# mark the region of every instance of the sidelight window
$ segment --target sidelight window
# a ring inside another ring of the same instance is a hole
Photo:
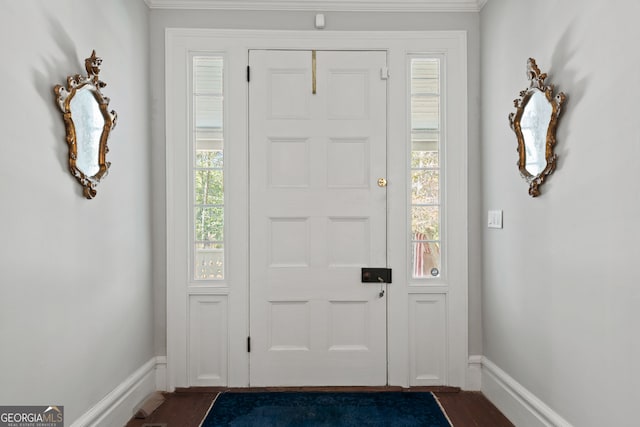
[[[224,133],[223,58],[218,56],[194,56],[193,60],[192,133],[193,148],[192,153],[192,245],[193,253],[192,260],[194,280],[224,280],[225,216],[224,171]]]
[[[412,278],[433,278],[441,275],[442,224],[442,165],[441,146],[442,142],[441,97],[441,59],[437,57],[414,57],[410,57],[410,135],[411,141],[410,172],[411,194],[410,206],[411,224]]]

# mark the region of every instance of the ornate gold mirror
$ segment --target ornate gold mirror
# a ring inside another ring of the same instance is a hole
[[[517,137],[519,158],[517,163],[520,173],[529,184],[529,193],[533,198],[540,195],[539,186],[543,184],[546,178],[555,170],[557,159],[554,149],[556,142],[556,129],[562,105],[567,97],[561,92],[554,96],[554,85],[545,85],[546,73],[541,73],[534,59],[530,57],[527,62],[527,73],[530,87],[520,92],[520,98],[513,101],[517,111],[509,115],[510,124]]]
[[[102,59],[93,51],[91,56],[85,60],[86,77],[77,74],[67,78],[67,86],[57,85],[54,88],[57,103],[62,111],[66,130],[66,139],[69,149],[69,166],[71,173],[83,187],[83,193],[86,198],[91,199],[97,194],[96,187],[102,178],[107,175],[110,163],[106,161],[107,143],[111,130],[115,127],[117,116],[115,111],[108,111],[109,99],[100,92],[106,85],[98,76]]]

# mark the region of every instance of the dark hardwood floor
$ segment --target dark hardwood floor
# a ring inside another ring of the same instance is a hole
[[[227,390],[247,392],[258,391],[294,391],[298,390],[311,391],[401,391],[400,387],[357,388],[299,388],[237,389],[205,388],[179,389],[172,393],[165,394],[165,402],[146,419],[131,419],[125,427],[198,427],[211,406],[214,399],[219,392]],[[404,391],[430,391],[434,392],[452,423],[454,427],[515,427],[503,414],[479,392],[461,391],[457,388],[445,387],[419,387]]]

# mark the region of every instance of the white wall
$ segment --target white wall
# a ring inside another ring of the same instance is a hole
[[[640,395],[640,309],[640,242],[640,183],[637,172],[640,155],[640,126],[638,102],[640,95],[640,56],[638,52],[640,4],[635,1],[540,0],[536,1],[490,0],[481,13],[482,185],[485,222],[487,209],[504,209],[504,229],[483,232],[483,354],[570,423],[581,427],[638,425],[636,410]],[[568,97],[558,130],[558,169],[541,188],[543,195],[533,200],[527,193],[527,186],[517,171],[516,137],[509,127],[507,115],[514,110],[512,102],[527,85],[525,70],[527,57],[534,57],[541,69]]]
[[[0,405],[64,405],[67,425],[91,408],[130,375],[153,357],[153,297],[151,275],[149,83],[148,51],[149,39],[148,11],[142,0],[81,0],[0,1],[0,80],[3,84],[0,117],[0,306]],[[66,83],[68,74],[85,73],[84,60],[94,48],[103,61],[101,77],[107,84],[102,93],[111,98],[110,107],[118,112],[119,120],[110,140],[110,174],[103,181],[94,200],[83,199],[81,187],[68,172],[64,124],[54,98],[53,85]]]
[[[154,258],[154,281],[160,286],[156,286],[156,347],[157,354],[166,354],[166,292],[165,255],[166,247],[164,210],[165,206],[164,87],[164,28],[268,29],[281,30],[313,30],[314,12],[188,11],[164,10],[151,10],[151,55],[153,99],[152,130],[154,143],[153,158],[154,208],[154,231],[156,252]],[[475,72],[479,67],[479,13],[364,13],[326,12],[326,30],[466,30],[468,34],[469,94],[469,220],[469,249],[471,253],[469,273],[469,354],[482,354],[480,291],[481,264],[480,251],[481,210],[480,194],[479,102],[479,73]]]

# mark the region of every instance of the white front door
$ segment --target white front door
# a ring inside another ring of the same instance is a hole
[[[250,385],[255,386],[316,385],[387,385],[387,297],[385,284],[361,283],[361,267],[386,267],[386,186],[378,186],[378,179],[386,177],[386,51],[320,51],[252,50],[249,55],[250,72],[249,95],[250,231]]]

